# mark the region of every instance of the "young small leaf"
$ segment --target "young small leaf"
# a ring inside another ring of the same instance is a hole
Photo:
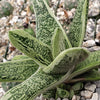
[[[60,97],[61,98],[68,98],[69,96],[69,92],[66,90],[59,88],[57,88],[56,97],[56,98]]]
[[[60,28],[56,28],[54,32],[54,34],[52,38],[52,50],[53,58],[57,58],[55,57],[57,56],[63,51],[67,48],[67,43],[66,45],[67,42],[65,36],[63,34],[62,30]]]

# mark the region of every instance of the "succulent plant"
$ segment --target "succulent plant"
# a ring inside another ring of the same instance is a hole
[[[8,2],[3,0],[4,1],[0,1],[0,18],[3,17],[5,17],[11,15],[14,9],[12,5]]]
[[[39,94],[44,93],[45,96],[49,96],[54,95],[54,91],[56,87],[58,91],[56,95],[60,95],[62,97],[70,96],[74,94],[74,90],[70,90],[71,95],[65,90],[59,87],[56,86],[58,86],[64,83],[72,81],[78,81],[78,79],[89,80],[99,80],[100,78],[100,72],[99,74],[97,70],[94,69],[99,65],[100,65],[100,51],[92,52],[92,53],[85,49],[81,47],[83,40],[86,28],[87,17],[89,0],[79,0],[79,4],[77,8],[76,14],[72,24],[71,24],[69,33],[67,36],[59,22],[56,19],[56,18],[50,10],[50,9],[45,0],[31,0],[29,1],[33,4],[36,16],[36,37],[34,37],[28,33],[23,30],[14,30],[9,32],[9,38],[12,44],[18,49],[26,55],[24,56],[18,56],[15,60],[9,61],[5,63],[0,63],[0,81],[3,82],[22,82],[22,83],[14,87],[7,92],[1,99],[2,100],[32,100],[36,98]],[[72,88],[76,91],[75,87],[77,87],[77,85]],[[62,94],[62,90],[66,95],[66,96]],[[79,75],[83,74],[81,77]]]

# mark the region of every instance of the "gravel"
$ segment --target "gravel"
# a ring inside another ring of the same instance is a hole
[[[28,18],[28,22],[35,32],[35,25],[33,23],[29,23],[35,20],[35,18],[34,14],[30,11],[29,6],[30,5],[29,0],[25,3],[24,4],[24,0],[6,0],[8,1],[15,7],[14,11],[12,15],[8,17],[4,17],[0,19],[0,62],[3,62],[3,56],[5,53],[7,45],[9,40],[8,38],[8,34],[9,30],[16,29],[23,29],[22,25],[27,21],[27,17]],[[100,45],[99,47],[96,43],[95,45],[95,41],[97,34],[100,34],[100,18],[96,20],[95,17],[96,16],[100,15],[100,0],[90,0],[89,7],[89,12],[88,14],[89,18],[87,23],[87,27],[86,34],[84,39],[83,46],[84,47],[88,48],[89,51],[95,51],[100,50]],[[86,83],[84,86],[84,88],[81,92],[80,90],[80,95],[74,95],[72,99],[73,100],[100,100],[100,81],[95,81],[97,82]],[[76,1],[75,5],[73,5],[73,7],[69,9],[65,5],[64,0],[61,0],[60,4],[62,4],[63,8],[61,8],[57,9],[57,19],[62,23],[60,24],[69,23],[69,20],[73,19],[76,10],[77,0],[71,0],[73,1],[68,0],[66,0],[66,2],[68,1],[70,5],[71,4]],[[10,47],[8,54],[7,59],[10,60],[16,55],[21,54],[17,49],[10,49],[13,48],[13,47],[10,43],[9,45],[11,48]],[[54,11],[55,5],[57,5],[57,0],[52,0],[53,7],[50,8]],[[1,86],[0,87],[0,99],[5,93]],[[42,95],[38,97],[37,96],[36,100],[45,100]],[[64,98],[63,100],[69,100],[68,98]],[[68,27],[64,27],[64,29],[69,29]],[[52,97],[50,100],[54,100]],[[56,99],[59,100],[61,100],[61,98]],[[65,9],[65,13],[64,11],[63,9]]]

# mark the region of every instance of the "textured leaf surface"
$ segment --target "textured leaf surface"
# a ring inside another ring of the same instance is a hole
[[[30,57],[40,65],[48,65],[52,60],[52,54],[50,48],[45,44],[39,41],[35,38],[33,37],[29,34],[22,30],[12,30],[14,31],[10,31],[9,34],[9,38],[13,45],[22,52],[26,55]]]
[[[86,73],[82,74],[83,75],[79,78],[83,78],[83,81],[93,81],[100,80],[100,72],[94,69],[95,70],[92,70]]]
[[[43,71],[49,74],[65,74],[73,65],[74,67],[81,61],[82,61],[88,57],[88,53],[89,53],[87,50],[80,47],[76,48],[71,48],[64,51],[59,54],[51,64],[47,67],[43,69]]]
[[[70,28],[68,36],[70,41],[72,45],[72,47],[77,47],[82,45],[83,40],[86,28],[87,18],[89,0],[79,0],[79,2],[76,13],[75,12],[75,16],[71,25]]]
[[[53,58],[57,58],[55,57],[58,56],[61,52],[65,50],[67,46],[66,47],[67,43],[66,45],[67,42],[63,34],[61,29],[60,28],[56,28],[58,29],[55,29],[54,34],[52,40],[52,50]]]
[[[55,98],[56,90],[56,88],[49,90],[44,93],[43,92],[43,97],[49,100],[51,98]]]
[[[69,79],[71,79],[75,77],[88,71],[94,68],[99,65],[100,65],[100,51],[97,51],[90,53],[89,57],[85,60],[76,66],[76,68],[74,72],[70,75]]]
[[[38,39],[49,45],[51,45],[51,39],[54,33],[54,30],[58,27],[60,27],[66,39],[68,44],[67,43],[67,48],[71,47],[71,45],[62,27],[58,21],[57,21],[55,16],[54,15],[51,11],[45,0],[30,0],[34,7],[36,18],[36,31],[37,31],[36,35],[37,39]]]
[[[79,77],[76,77],[73,79],[69,81],[66,81],[66,83],[72,83],[82,81],[95,81],[100,80],[100,72],[94,69],[92,70],[90,70],[90,71],[78,76]]]
[[[18,60],[17,62],[15,61],[9,61],[5,63],[0,63],[0,82],[7,82],[14,81],[15,82],[16,81],[20,82],[21,81],[22,82],[23,81],[29,77],[34,73],[36,72],[36,70],[40,67],[31,59],[26,59],[22,60]]]
[[[2,87],[6,93],[8,90],[21,83],[21,82],[2,82],[1,86],[2,85]],[[17,55],[17,56],[13,57],[12,61],[17,61],[17,60],[31,59],[28,56],[25,56],[25,55]],[[18,79],[17,80],[13,80],[13,81],[19,81]],[[38,70],[35,67],[36,71]],[[23,81],[25,80],[23,79]],[[38,67],[38,65],[37,66]],[[35,73],[35,71],[34,72]],[[19,74],[21,74],[19,73]],[[11,62],[12,63],[12,62]],[[8,68],[9,68],[9,67]],[[23,73],[22,73],[23,74]],[[33,73],[32,73],[33,74]],[[9,75],[9,74],[8,74]],[[31,75],[30,75],[31,76]],[[25,79],[26,79],[26,78]],[[10,81],[10,80],[9,81]],[[21,80],[20,80],[21,81]]]
[[[63,98],[68,98],[69,96],[69,92],[67,90],[59,88],[58,89],[57,87],[56,98],[60,98],[58,97]]]
[[[1,99],[2,100],[32,100],[41,93],[45,92],[47,90],[51,89],[56,86],[60,84],[65,80],[66,80],[73,70],[73,68],[72,68],[64,75],[59,76],[61,75],[49,75],[43,72],[41,68],[38,70],[38,71],[29,78],[22,83],[13,88],[6,93]]]
[[[29,78],[22,83],[8,91],[6,94],[1,100],[25,100],[23,99],[28,100],[30,100],[34,98],[41,93],[42,93],[50,89],[51,89],[60,84],[68,78],[74,69],[76,62],[75,63],[75,64],[71,66],[68,66],[67,69],[68,69],[64,75],[64,73],[61,75],[55,75],[47,74],[43,71],[44,67],[42,70],[42,67],[34,74]],[[78,54],[80,54],[80,57],[77,57],[75,61],[77,60],[77,62],[85,59],[88,55],[88,53],[85,49],[79,48],[72,48],[74,49],[70,49],[66,51],[64,51],[60,54],[57,57],[54,61],[53,63],[55,64],[62,65],[62,63],[68,62],[67,58],[66,60],[65,58],[70,55],[70,52],[76,52],[74,51],[80,52],[80,51],[82,52]],[[57,60],[60,58],[60,61]],[[83,54],[84,52],[84,56],[82,56]],[[71,59],[72,61],[74,60],[72,59]],[[81,60],[80,59],[81,57]]]
[[[21,83],[22,82],[2,82],[1,85],[5,92],[9,91],[8,90]]]

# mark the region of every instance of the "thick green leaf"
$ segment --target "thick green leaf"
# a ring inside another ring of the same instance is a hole
[[[90,70],[90,71],[76,77],[75,78],[68,81],[65,82],[67,83],[72,83],[80,81],[95,81],[100,80],[100,72],[94,69],[95,70]]]
[[[59,22],[57,20],[53,13],[51,11],[45,0],[30,0],[33,5],[35,11],[36,19],[36,35],[37,39],[38,39],[49,45],[51,45],[51,39],[53,35],[56,28],[59,27],[62,31],[66,39],[67,43],[67,48],[71,47],[71,45],[66,35],[66,34],[63,29]]]
[[[59,88],[58,89],[57,87],[56,98],[60,98],[58,97],[63,98],[68,98],[69,96],[69,92],[67,90]]]
[[[70,41],[72,45],[72,47],[80,47],[82,44],[84,37],[86,29],[87,18],[88,12],[88,8],[89,0],[79,0],[79,3],[76,11],[75,16],[71,25],[70,28],[68,36]]]
[[[5,92],[9,91],[8,90],[21,83],[22,82],[2,82],[2,84],[1,84],[3,89],[4,89]],[[13,61],[15,61],[27,59],[31,59],[27,56],[23,55],[19,55],[15,56],[12,60]],[[19,79],[17,80],[12,80],[15,81],[19,81]],[[35,67],[36,71],[38,70],[36,69]],[[37,67],[38,69],[38,64]],[[35,71],[34,72],[35,74]],[[19,74],[20,74],[20,73],[19,72]],[[23,74],[23,73],[22,72],[22,74]],[[32,72],[32,74],[33,74],[33,73]],[[9,75],[9,74],[8,73],[8,75]],[[17,75],[18,75],[18,74],[17,73]],[[30,74],[30,76],[31,76],[31,75]],[[25,77],[25,79],[26,79],[26,78]],[[23,80],[24,82],[24,79]],[[10,80],[9,79],[9,81],[10,81]]]
[[[35,38],[33,37],[29,34],[23,30],[12,30],[14,31],[10,31],[9,34],[9,38],[13,45],[22,52],[26,55],[30,57],[37,63],[40,65],[46,65],[50,64],[50,63],[52,60],[52,53],[49,47],[45,44],[40,41],[39,41]]]
[[[65,75],[51,75],[47,74],[41,70],[43,69],[41,68],[34,74],[29,78],[22,83],[9,90],[1,99],[2,100],[34,100],[39,94],[47,91],[48,90],[53,88],[54,87],[55,87],[60,84],[64,81],[66,80],[73,70],[73,66]]]
[[[82,74],[83,75],[79,77],[85,79],[82,81],[93,81],[100,80],[100,72],[94,69],[95,70],[92,70],[86,73]]]
[[[72,90],[77,91],[84,89],[83,88],[83,83],[79,82],[75,83],[71,88]]]
[[[74,69],[75,65],[74,67],[75,63],[73,66],[70,66],[66,67],[70,70],[67,70],[65,74],[59,75],[55,75],[47,74],[42,70],[45,69],[41,67],[38,71],[29,78],[22,83],[13,88],[6,93],[1,100],[25,100],[23,99],[27,100],[31,100],[33,99],[41,93],[45,92],[50,89],[51,89],[65,81],[70,75]],[[81,51],[82,53],[82,54],[80,53],[79,52],[80,55],[80,57],[78,57],[76,57],[78,63],[80,60],[80,58],[81,56],[81,60],[83,60],[87,57],[88,53],[87,51],[81,48],[72,48],[74,49],[70,49],[66,51],[64,51],[60,54],[57,57],[54,61],[53,63],[56,64],[62,65],[62,63],[66,63],[65,62],[69,60],[67,59],[66,58],[63,62],[64,57],[65,59],[67,55],[68,56],[69,51],[72,52],[76,52],[76,51],[80,52]],[[59,58],[60,58],[59,64],[58,62],[57,58],[58,60]],[[84,52],[84,56],[81,55],[83,55],[83,51]]]
[[[21,82],[28,78],[29,77],[34,73],[36,72],[36,70],[40,67],[31,59],[24,59],[24,60],[10,61],[9,61],[5,63],[0,63],[0,82],[10,82],[15,81],[13,82],[17,81],[15,82]]]
[[[67,46],[66,47],[67,43],[66,45],[67,42],[65,38],[61,29],[60,28],[56,28],[52,39],[52,50],[53,58],[57,58],[55,57],[58,56],[61,52],[65,50]]]
[[[90,53],[89,57],[85,60],[76,66],[76,68],[74,72],[70,75],[69,79],[71,79],[75,77],[88,71],[98,66],[99,64],[100,66],[100,51],[97,51]]]
[[[49,74],[65,74],[73,65],[75,67],[78,63],[82,61],[88,57],[88,53],[89,53],[87,50],[80,47],[76,47],[78,48],[71,48],[64,51],[59,54],[55,59],[49,66],[44,68],[43,71]]]

